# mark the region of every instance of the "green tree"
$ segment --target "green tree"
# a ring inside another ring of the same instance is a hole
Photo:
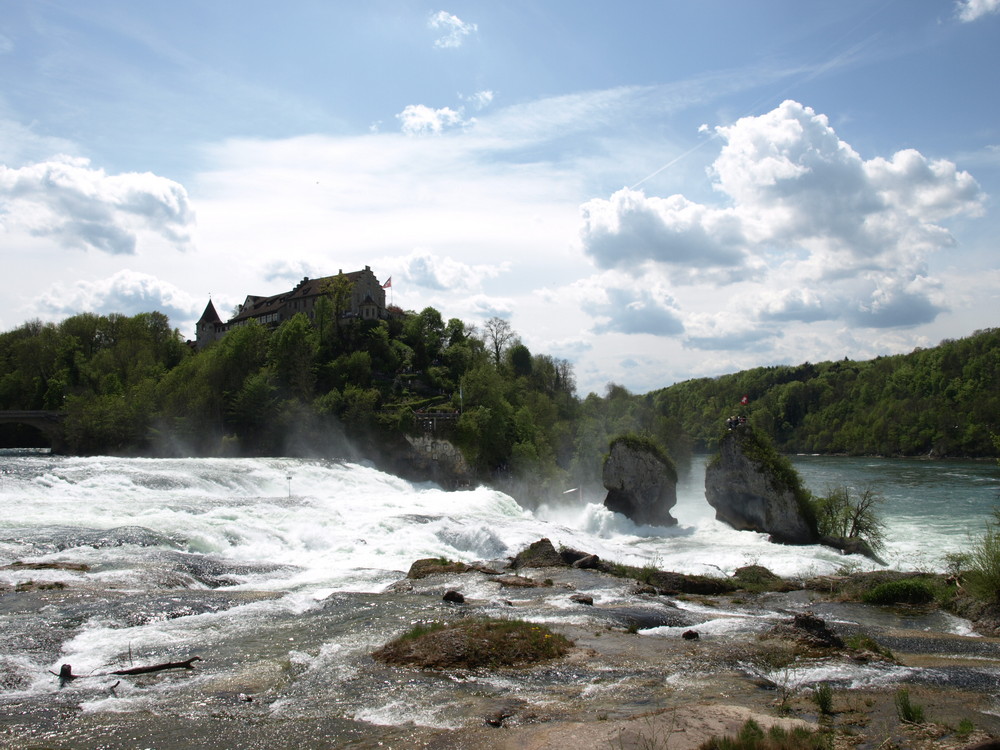
[[[445,326],[439,311],[431,307],[427,307],[418,314],[408,316],[404,324],[402,340],[414,351],[414,360],[413,364],[417,369],[424,370],[430,366],[439,355],[444,341]]]
[[[507,354],[513,374],[517,377],[530,377],[532,373],[533,362],[531,353],[527,347],[520,342],[511,346],[508,350]]]
[[[875,552],[885,548],[885,526],[877,510],[884,502],[884,497],[869,486],[857,491],[845,485],[833,489],[824,496],[813,501],[819,534],[836,537],[864,539]]]
[[[484,324],[484,340],[488,349],[492,353],[495,366],[499,368],[507,347],[515,341],[516,335],[507,320],[497,317],[490,317]]]
[[[311,400],[315,378],[313,367],[318,348],[317,335],[304,313],[298,313],[290,319],[282,323],[271,337],[268,355],[268,363],[276,378],[278,384],[290,397],[303,401]]]

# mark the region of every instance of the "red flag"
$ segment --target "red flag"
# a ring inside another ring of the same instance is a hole
[[[382,286],[383,289],[387,288],[391,288],[392,284],[392,280],[391,275],[387,280]]]
[[[743,395],[743,396],[740,401],[741,406],[742,405],[747,405],[749,401],[749,399],[748,395]]]

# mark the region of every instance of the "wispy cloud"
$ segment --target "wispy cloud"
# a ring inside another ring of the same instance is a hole
[[[439,48],[455,48],[460,47],[468,36],[475,33],[478,29],[476,24],[463,21],[456,16],[442,10],[432,14],[428,24],[431,29],[443,32],[442,36],[435,40],[434,45]]]
[[[492,104],[495,95],[493,91],[489,90],[482,90],[463,98],[471,104],[472,104],[475,109],[480,110],[484,109]]]
[[[1000,0],[958,0],[956,7],[956,12],[959,19],[963,22],[972,22],[988,15],[1000,12]]]
[[[435,134],[440,134],[448,127],[461,125],[465,122],[461,110],[454,110],[447,107],[436,109],[421,104],[406,106],[403,111],[395,116],[400,120],[402,132],[408,135]]]

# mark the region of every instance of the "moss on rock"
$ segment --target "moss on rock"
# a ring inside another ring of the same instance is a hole
[[[505,620],[482,618],[470,618],[451,623],[422,623],[398,637],[373,653],[373,658],[386,664],[433,669],[468,669],[524,666],[565,656],[573,644],[570,640],[543,625],[517,620]]]

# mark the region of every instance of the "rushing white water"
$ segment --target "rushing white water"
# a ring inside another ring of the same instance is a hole
[[[281,567],[247,571],[230,585],[324,596],[334,591],[377,591],[400,576],[416,558],[437,557],[469,561],[508,557],[539,538],[600,555],[601,559],[691,573],[726,574],[752,561],[764,565],[781,575],[826,574],[846,565],[867,569],[872,563],[822,547],[788,547],[769,543],[764,535],[736,531],[715,520],[713,510],[704,500],[702,462],[679,485],[675,528],[641,527],[603,507],[598,498],[568,504],[564,495],[530,513],[505,494],[484,487],[462,492],[446,492],[435,486],[414,484],[358,464],[287,459],[168,459],[64,458],[44,456],[4,456],[0,485],[4,511],[0,526],[0,564],[20,560],[81,562],[107,568],[106,577],[134,577],[127,561],[136,553],[133,545],[59,539],[58,528],[101,530],[138,526],[160,535],[177,550],[220,557],[228,561]],[[891,502],[883,511],[887,525],[887,561],[894,567],[941,569],[944,554],[968,548],[969,533],[978,531],[990,510],[981,498],[995,497],[1000,481],[996,468],[987,466],[971,477],[960,465],[903,465],[908,469],[926,469],[924,479],[878,486]],[[833,458],[820,464],[799,460],[798,467],[814,490],[846,480]],[[878,472],[869,459],[853,472]],[[900,473],[899,463],[889,465],[893,477]],[[73,577],[63,570],[54,577]]]
[[[561,493],[531,512],[503,493],[485,487],[451,493],[431,484],[414,484],[361,464],[293,459],[170,459],[74,458],[0,453],[0,585],[28,587],[24,596],[0,599],[0,700],[36,701],[35,725],[43,727],[56,673],[67,662],[76,672],[106,679],[76,682],[59,693],[82,716],[185,714],[197,705],[210,715],[219,696],[257,691],[270,697],[255,704],[262,717],[322,719],[377,725],[460,726],[481,709],[484,686],[378,673],[370,653],[440,602],[440,586],[460,587],[482,612],[548,622],[598,628],[616,613],[644,608],[669,622],[644,625],[647,636],[672,638],[692,624],[710,638],[759,632],[787,614],[766,609],[722,611],[687,603],[650,605],[620,579],[593,577],[572,580],[593,596],[595,606],[580,608],[564,587],[500,593],[490,577],[463,576],[433,583],[433,592],[381,596],[420,557],[472,561],[502,561],[542,537],[617,562],[689,573],[730,574],[740,566],[757,562],[786,577],[874,567],[874,562],[819,546],[795,547],[772,544],[761,534],[736,531],[716,520],[704,497],[704,463],[699,460],[678,487],[677,527],[640,527],[603,507],[600,498]],[[944,553],[964,550],[989,514],[1000,483],[1000,472],[993,464],[884,462],[859,459],[800,458],[795,462],[811,490],[838,484],[872,485],[886,497],[887,560],[893,567],[942,569]],[[183,658],[204,653],[206,662],[187,679],[114,682],[110,668]],[[645,687],[626,670],[613,680],[597,672],[582,691],[617,706],[627,694],[644,701]],[[550,700],[554,685],[578,685],[578,676],[516,688],[532,702]],[[846,684],[901,678],[876,671],[830,676]],[[508,688],[491,682],[488,690],[502,693]],[[796,680],[818,679],[804,672]]]

